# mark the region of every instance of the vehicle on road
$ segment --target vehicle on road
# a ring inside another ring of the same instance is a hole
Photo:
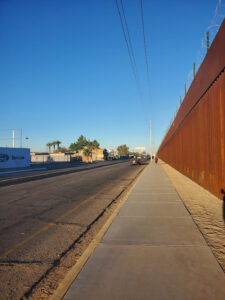
[[[136,157],[133,157],[130,161],[130,165],[141,165],[141,159]]]

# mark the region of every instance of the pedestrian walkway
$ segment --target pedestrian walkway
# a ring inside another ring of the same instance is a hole
[[[121,300],[128,299],[138,299],[165,300],[169,299],[178,300],[185,299],[190,300],[225,300],[225,277],[223,272],[201,234],[184,205],[182,201],[159,164],[151,163],[146,170],[130,194],[122,208],[104,236],[101,242],[87,262],[66,294],[63,300],[76,299],[82,300],[105,299]]]

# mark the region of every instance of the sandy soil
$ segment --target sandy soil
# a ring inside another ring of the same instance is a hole
[[[161,161],[161,165],[179,194],[184,204],[188,210],[199,229],[203,235],[207,243],[210,247],[218,262],[221,266],[225,273],[225,221],[223,217],[223,201],[219,199],[185,176],[180,173],[176,170],[167,164]]]

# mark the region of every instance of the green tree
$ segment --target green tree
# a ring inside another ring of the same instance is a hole
[[[68,152],[67,148],[66,147],[62,147],[58,146],[60,147],[53,152],[56,153],[63,153]]]
[[[96,147],[93,143],[93,142],[89,140],[88,139],[87,144],[85,148],[87,148],[91,151],[95,149]]]
[[[81,134],[77,141],[77,145],[79,150],[83,149],[87,146],[88,142],[86,138],[87,137],[85,137],[82,135]]]
[[[78,152],[77,145],[76,143],[71,143],[69,147],[69,150],[72,152]]]
[[[129,147],[125,144],[123,145],[121,145],[117,147],[118,155],[122,155],[122,156],[130,154],[129,153]]]
[[[100,145],[97,140],[92,140],[94,141],[87,140],[83,135],[79,135],[81,136],[77,139],[77,142],[73,143],[70,144],[69,149],[70,151],[77,152],[80,150],[87,148],[91,151],[93,151],[93,149],[98,149]]]
[[[80,136],[77,140],[77,142],[73,143],[70,144],[69,149],[70,151],[77,152],[80,150],[84,149],[87,146],[88,142],[86,138],[82,135],[80,135]]]
[[[94,149],[98,149],[100,145],[97,140],[94,140],[92,143],[92,144],[94,148]]]
[[[92,141],[88,140],[87,143],[85,150],[86,148],[88,149],[90,153],[89,155],[91,158],[92,161],[92,154],[93,150],[99,148],[99,144],[96,140]]]

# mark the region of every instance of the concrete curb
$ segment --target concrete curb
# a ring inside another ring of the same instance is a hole
[[[0,180],[0,187],[5,186],[11,185],[13,184],[17,184],[25,182],[32,181],[40,179],[54,177],[56,176],[69,174],[79,172],[93,169],[110,166],[112,165],[116,165],[116,164],[128,162],[128,160],[124,160],[126,161],[120,161],[104,165],[91,166],[86,168],[80,168],[72,169],[61,171],[52,172],[41,174],[36,175],[32,175],[24,177],[10,178],[11,179]]]
[[[149,166],[150,165],[148,165],[135,180],[127,193],[122,200],[118,205],[112,214],[97,234],[96,236],[91,242],[87,248],[76,263],[67,274],[63,280],[59,285],[59,286],[52,296],[50,296],[49,300],[60,300],[63,298],[73,282],[76,278],[89,258],[91,256],[95,249],[99,244],[105,233],[108,229],[119,212],[122,206],[123,206],[133,189],[144,174]]]

